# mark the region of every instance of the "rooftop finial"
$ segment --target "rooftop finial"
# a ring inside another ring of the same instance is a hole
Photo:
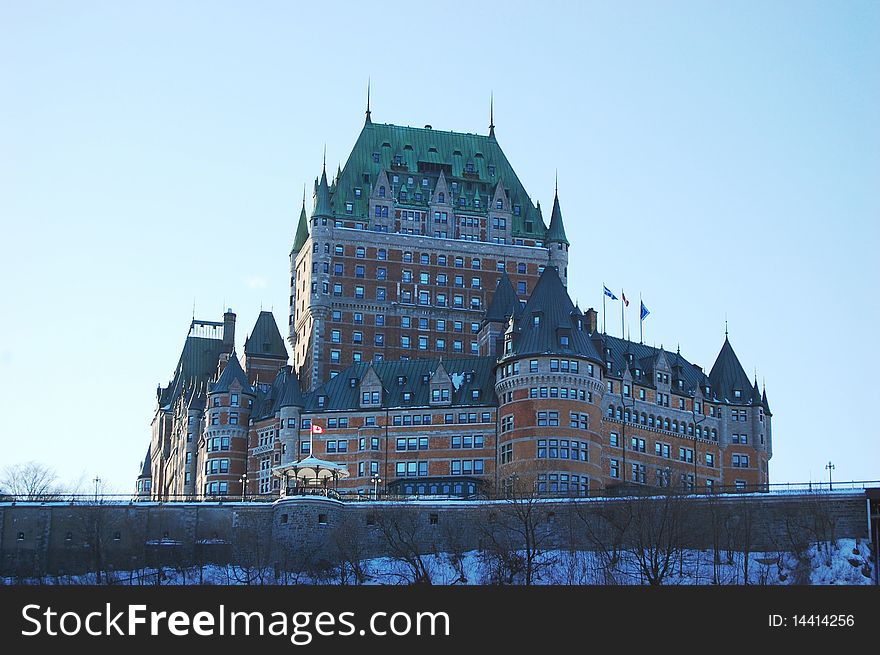
[[[370,95],[371,80],[368,76],[367,100],[366,109],[366,123],[371,123]]]
[[[490,91],[490,116],[489,133],[489,137],[494,138],[495,134],[494,133],[495,124],[494,126],[494,93]]]
[[[303,191],[303,198],[302,203],[303,209],[305,209],[306,193],[306,185],[304,182]]]
[[[725,317],[725,337],[726,341],[728,337],[728,324],[727,317]]]
[[[555,171],[555,196],[558,197],[558,167]]]
[[[323,159],[323,168],[325,172],[326,170],[326,143],[324,144]]]

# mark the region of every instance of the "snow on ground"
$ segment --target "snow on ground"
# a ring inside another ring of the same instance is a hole
[[[749,553],[721,551],[719,562],[714,562],[712,550],[687,550],[675,556],[661,582],[665,585],[742,585],[747,571],[750,585],[871,585],[874,579],[868,544],[852,539],[841,539],[831,544],[814,545],[800,559],[789,553]],[[319,574],[279,574],[277,579],[273,569],[257,570],[228,565],[207,565],[184,569],[165,568],[113,572],[111,582],[122,585],[167,585],[354,584],[354,577],[348,569],[344,584],[339,568]],[[622,553],[614,566],[606,566],[601,555],[592,551],[548,550],[536,557],[534,584],[544,585],[598,585],[605,584],[640,585],[649,583],[632,553]],[[484,552],[470,551],[457,557],[447,553],[424,555],[421,559],[433,585],[476,585],[493,583],[491,562]],[[359,563],[364,574],[363,584],[378,585],[409,584],[413,578],[410,567],[403,562],[386,557],[365,560]],[[95,574],[74,576],[47,576],[41,579],[0,578],[0,584],[87,585],[96,584]],[[522,584],[522,575],[513,575],[513,584]],[[100,584],[108,584],[105,576]]]

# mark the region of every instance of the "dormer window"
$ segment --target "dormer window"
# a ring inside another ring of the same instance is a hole
[[[397,383],[400,387],[401,386],[406,383],[406,376],[398,376],[397,379]]]
[[[532,315],[532,323],[534,327],[539,327],[541,322],[541,315],[536,313]]]
[[[380,153],[376,152],[372,152],[372,159],[373,163],[379,163],[380,161]]]
[[[324,395],[319,395],[317,398],[317,403],[318,407],[322,408],[326,406],[326,401],[327,397]]]
[[[406,402],[411,402],[412,400],[412,392],[408,391],[407,391],[403,393],[403,401]]]
[[[353,212],[353,204],[354,203],[349,202],[345,203],[345,210],[347,214],[352,214]]]
[[[466,164],[466,172],[472,174],[474,173],[474,163],[470,162]]]
[[[636,377],[639,378],[641,378],[641,370],[637,368],[636,368],[634,372]]]
[[[395,155],[393,159],[394,164],[399,166],[402,162],[402,156],[400,155]]]
[[[741,390],[737,389],[735,389],[734,392],[734,398],[737,399],[741,399],[742,395],[742,394]]]
[[[429,382],[430,376],[427,374],[423,374],[421,378],[421,382],[422,384],[426,384]]]
[[[510,337],[505,338],[505,354],[511,354],[512,352],[512,343]]]
[[[445,193],[441,192],[438,195],[438,202],[441,203],[445,203]]]
[[[349,384],[350,388],[356,388],[357,384],[357,378],[349,378]]]
[[[503,201],[501,200],[497,200],[496,203],[496,209],[498,210],[502,210],[503,208]]]
[[[362,194],[362,189],[358,187],[354,189],[354,193],[356,198],[360,198]]]
[[[239,405],[239,394],[235,393],[232,393],[231,396],[230,401],[230,405],[234,407],[238,407]]]
[[[559,338],[561,347],[566,347],[566,348],[570,346],[570,343],[569,336],[565,335],[561,335]]]
[[[474,207],[479,208],[480,206],[480,199],[478,195],[474,200]]]
[[[381,185],[378,190],[378,196],[382,198],[386,197],[386,189],[384,185]]]

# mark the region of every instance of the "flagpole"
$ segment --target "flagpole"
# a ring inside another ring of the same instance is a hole
[[[606,321],[605,310],[606,312],[605,299],[606,296],[605,291],[605,286],[603,281],[603,291],[602,295],[603,301],[603,310],[602,314],[603,318],[603,334],[607,333],[606,332]]]
[[[641,292],[639,297],[640,299],[640,344],[643,344],[643,319],[641,315],[642,315],[642,301]]]
[[[621,339],[625,339],[624,322],[624,313],[625,301],[622,299],[625,297],[622,289],[621,296]]]

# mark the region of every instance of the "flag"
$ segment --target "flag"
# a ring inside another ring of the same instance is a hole
[[[643,302],[640,301],[641,306],[640,311],[640,320],[644,320],[650,313],[650,312],[646,307]]]
[[[624,303],[627,308],[629,304],[629,303],[628,299],[626,297],[624,292],[622,290],[622,298]]]
[[[604,294],[609,297],[613,300],[618,300],[618,299],[605,285],[604,290]]]
[[[318,425],[312,423],[311,428],[311,433],[314,434],[323,434],[324,432],[324,428]]]

